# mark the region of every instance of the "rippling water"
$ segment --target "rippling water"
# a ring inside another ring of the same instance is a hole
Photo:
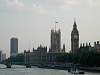
[[[5,65],[0,65],[0,75],[73,75],[67,72],[68,71],[60,70],[49,69],[35,68],[25,68],[25,66],[13,66],[13,67],[9,69],[4,66]],[[95,73],[85,72],[87,73],[83,75],[100,75],[100,73]]]

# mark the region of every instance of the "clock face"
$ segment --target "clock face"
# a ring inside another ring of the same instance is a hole
[[[73,36],[75,37],[73,38],[78,39],[78,36],[76,35]]]

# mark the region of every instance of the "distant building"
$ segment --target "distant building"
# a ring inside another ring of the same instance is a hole
[[[61,33],[60,29],[58,30],[51,30],[51,47],[49,51],[50,52],[54,53],[58,53],[61,52]]]
[[[71,33],[71,51],[72,53],[76,53],[79,49],[79,33],[77,28],[76,21],[74,21],[73,29]]]
[[[96,52],[100,53],[100,44],[98,40],[96,43],[95,41],[93,46],[92,47],[90,43],[88,43],[84,44],[84,43],[80,45],[79,53],[80,51],[83,52],[90,52],[88,51]]]
[[[95,52],[96,51],[93,45],[93,48],[90,43],[85,43],[87,44],[84,43],[82,44],[80,44],[79,53],[82,52],[92,52],[90,51]]]
[[[11,38],[10,43],[10,56],[16,56],[18,53],[18,39],[16,38]]]
[[[30,50],[26,51],[24,51],[24,58],[25,64],[38,65],[42,63],[45,63],[46,59],[47,49],[47,47],[44,47],[40,45],[37,49],[34,49],[33,47],[33,52],[30,52]]]
[[[44,47],[40,45],[37,49],[34,49],[33,47],[33,52],[30,52],[30,50],[26,51],[25,49],[24,54],[24,62],[27,66],[27,64],[34,65],[41,65],[52,64],[56,64],[57,63],[57,59],[61,56],[63,56],[67,54],[68,53],[63,52],[65,53],[61,52],[63,53],[55,53],[47,52],[47,47]]]
[[[94,43],[94,47],[97,52],[100,52],[100,45],[99,41],[95,42]]]
[[[0,62],[2,62],[2,51],[0,51]]]
[[[1,50],[0,53],[0,62],[1,62],[6,59],[6,53],[3,53]]]
[[[63,47],[62,52],[65,53],[65,44],[63,44]]]
[[[6,60],[6,53],[2,53],[2,61]]]

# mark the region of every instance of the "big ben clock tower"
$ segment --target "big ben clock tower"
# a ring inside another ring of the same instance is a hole
[[[74,19],[73,31],[72,29],[71,36],[71,52],[73,53],[77,53],[79,49],[79,33],[77,28],[76,21]]]

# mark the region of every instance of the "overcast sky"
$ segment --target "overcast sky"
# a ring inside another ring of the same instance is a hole
[[[34,46],[35,48],[40,44],[42,44],[44,46],[50,47],[50,31],[52,27],[54,30],[55,21],[57,21],[60,23],[58,24],[57,25],[57,29],[60,28],[61,30],[61,38],[62,44],[65,43],[66,47],[66,51],[69,51],[70,49],[70,36],[72,29],[73,23],[75,17],[78,27],[78,28],[80,35],[80,43],[85,42],[91,42],[93,45],[93,42],[99,40],[100,42],[100,0],[0,0],[0,50],[2,50],[7,53],[7,57],[9,55],[10,45],[10,38],[13,37],[17,37],[19,40],[19,52],[23,52],[26,49],[32,49]]]

